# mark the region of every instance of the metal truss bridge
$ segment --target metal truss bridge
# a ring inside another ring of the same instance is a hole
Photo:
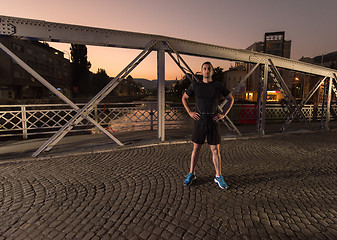
[[[71,129],[85,118],[119,145],[124,145],[96,121],[90,117],[90,111],[100,102],[143,60],[153,51],[157,51],[158,103],[158,137],[161,141],[165,141],[165,54],[168,54],[185,74],[191,74],[190,82],[196,79],[193,72],[181,56],[186,55],[250,63],[255,65],[239,83],[233,88],[232,93],[236,92],[243,86],[250,75],[260,66],[263,71],[260,81],[260,89],[258,101],[258,111],[257,132],[261,135],[265,134],[266,102],[267,98],[267,86],[268,78],[272,79],[283,95],[290,109],[290,113],[280,131],[283,132],[296,117],[308,128],[308,123],[302,111],[303,107],[323,83],[324,85],[322,108],[324,127],[328,131],[330,115],[332,94],[337,94],[337,70],[272,55],[256,52],[214,45],[164,36],[106,29],[34,20],[0,15],[0,35],[15,36],[38,41],[57,42],[101,46],[134,49],[142,50],[140,54],[128,65],[95,96],[81,108],[74,103],[60,92],[45,79],[1,43],[0,48],[36,79],[76,111],[76,114],[31,156],[35,157],[43,151],[48,151],[68,133]],[[321,77],[301,103],[297,103],[281,75],[278,69],[285,69]],[[240,134],[239,130],[227,116],[224,122],[228,128]],[[225,103],[222,103],[219,108],[223,107]]]

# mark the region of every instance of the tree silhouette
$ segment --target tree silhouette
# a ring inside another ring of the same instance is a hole
[[[98,73],[93,74],[90,81],[90,89],[89,87],[90,93],[89,93],[90,95],[94,95],[96,94],[104,88],[109,82],[110,81],[110,77],[109,77],[104,69],[99,68],[97,72]]]
[[[212,77],[213,81],[224,81],[224,75],[223,68],[222,68],[218,66],[219,67],[217,67],[214,69],[214,73]]]
[[[77,44],[71,44],[71,57],[72,79],[72,89],[73,95],[74,97],[87,95],[90,91],[89,86],[89,78],[90,74],[89,70],[91,66],[91,64],[87,59],[87,48],[85,45]]]

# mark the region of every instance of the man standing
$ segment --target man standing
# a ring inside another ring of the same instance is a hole
[[[182,102],[190,117],[194,119],[194,125],[192,139],[194,145],[191,157],[190,171],[186,177],[183,185],[188,186],[192,184],[192,181],[196,179],[195,169],[199,156],[201,148],[204,143],[206,138],[211,150],[216,174],[214,181],[218,184],[220,188],[225,189],[229,188],[221,174],[221,159],[219,146],[221,141],[220,127],[218,121],[225,117],[231,108],[234,102],[234,99],[232,95],[225,86],[225,82],[216,81],[212,81],[212,76],[214,72],[214,68],[210,62],[204,62],[201,67],[201,73],[204,81],[191,84],[187,90],[183,95]],[[227,101],[221,114],[218,110],[219,99],[222,94]],[[188,99],[195,94],[196,102],[196,111],[192,111],[188,103]]]

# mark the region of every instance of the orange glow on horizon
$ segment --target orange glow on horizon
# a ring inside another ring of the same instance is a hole
[[[110,77],[114,77],[126,67],[141,51],[139,50],[124,49],[107,47],[93,46],[87,46],[88,52],[88,59],[91,63],[91,72],[96,73],[99,68],[105,70]],[[157,57],[156,52],[152,52],[149,56],[140,63],[130,74],[134,78],[142,78],[150,80],[157,80]],[[230,63],[229,61],[211,59],[198,57],[182,56],[189,66],[194,72],[200,71],[200,67],[203,62],[208,61],[212,62],[213,66],[216,67],[220,66],[225,70],[229,69]],[[166,54],[165,63],[165,80],[179,80],[185,75],[182,71],[174,62],[169,55]],[[70,59],[70,44],[60,43],[47,43],[52,47],[64,52],[64,57]]]

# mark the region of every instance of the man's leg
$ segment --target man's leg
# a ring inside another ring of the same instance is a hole
[[[221,159],[219,147],[220,144],[216,144],[218,145],[210,145],[211,150],[212,154],[213,161],[215,169],[216,175],[218,178],[221,174]]]
[[[186,186],[190,186],[195,178],[196,180],[195,171],[196,163],[197,163],[200,153],[200,151],[202,146],[203,145],[194,143],[193,152],[192,150],[191,158],[190,171],[186,177],[186,179],[184,181],[184,185]]]
[[[221,189],[227,189],[228,187],[228,186],[224,180],[223,176],[221,174],[221,158],[220,153],[219,144],[215,145],[210,145],[211,151],[212,151],[214,167],[215,167],[216,175],[214,179],[214,181],[218,184]]]
[[[195,173],[195,169],[197,162],[199,158],[201,147],[202,149],[202,144],[200,144],[194,143],[193,150],[191,155],[190,172],[191,173],[194,175]]]

